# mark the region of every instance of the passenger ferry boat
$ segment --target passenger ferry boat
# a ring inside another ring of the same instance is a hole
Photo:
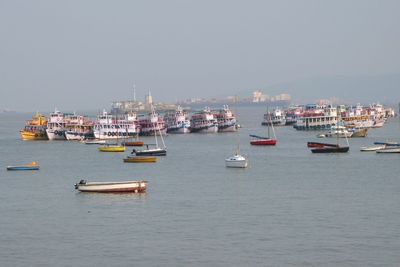
[[[218,132],[233,132],[237,131],[237,122],[236,118],[232,112],[229,108],[228,105],[224,105],[222,109],[212,114],[215,116],[213,117],[217,119],[218,128]]]
[[[191,129],[190,127],[191,132],[206,133],[214,133],[218,132],[218,124],[217,119],[215,119],[213,114],[211,112],[210,108],[206,107],[203,111],[198,112],[192,115],[190,121],[191,125]]]
[[[167,127],[163,117],[156,113],[152,113],[148,114],[143,114],[138,116],[138,123],[140,127],[140,130],[139,135],[144,136],[153,136],[156,134],[160,134],[165,135],[167,131]],[[157,123],[158,125],[159,131],[157,128]]]
[[[296,122],[293,127],[298,130],[318,130],[329,129],[333,126],[337,125],[337,109],[329,106],[324,107],[324,106],[311,105],[307,105],[305,111],[298,118]]]
[[[107,113],[104,109],[102,114],[98,115],[93,127],[93,131],[95,138],[100,139],[112,139],[128,137],[132,137],[136,136],[137,132],[138,132],[139,128],[137,124],[137,118],[135,113],[132,113],[125,115],[121,118],[116,118],[118,117]]]
[[[67,131],[66,129],[65,134],[67,140],[81,140],[85,139],[94,138],[93,129],[93,122],[91,121],[85,116],[73,114],[65,118]]]
[[[178,106],[176,110],[177,111],[167,112],[164,116],[164,120],[167,126],[167,133],[177,133],[182,134],[191,132],[190,131],[190,119],[189,121],[187,112],[182,109],[182,107]]]
[[[47,121],[46,117],[38,113],[36,113],[32,118],[32,119],[27,121],[25,126],[23,130],[20,131],[20,135],[22,140],[47,140],[46,127],[47,129]]]
[[[56,108],[54,112],[50,114],[50,119],[47,124],[47,128],[46,130],[47,136],[49,140],[66,140],[65,134],[66,128],[66,124],[64,120],[64,114],[59,111]]]
[[[286,125],[286,119],[285,112],[280,109],[276,109],[272,112],[268,112],[264,114],[262,125],[271,125],[271,123],[275,126],[282,126]]]

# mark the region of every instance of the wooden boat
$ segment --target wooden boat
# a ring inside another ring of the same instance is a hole
[[[36,162],[32,162],[29,164],[13,166],[7,166],[7,170],[39,170],[39,166]]]
[[[344,147],[339,146],[337,147],[318,147],[311,149],[311,152],[314,153],[345,153],[349,151],[349,146],[342,146]]]
[[[126,141],[121,143],[123,144],[121,145],[128,146],[143,146],[144,144],[144,142],[142,141]]]
[[[158,159],[154,156],[128,156],[128,157],[123,159],[124,162],[127,163],[155,163],[157,160]]]
[[[271,114],[270,114],[267,109],[267,114],[269,114],[269,122],[271,122],[267,124],[268,128],[268,136],[266,137],[255,135],[252,134],[249,136],[253,138],[250,142],[251,145],[268,146],[272,146],[276,145],[277,141],[274,129],[273,124],[271,120]],[[270,127],[271,127],[273,134],[273,139],[270,135]]]
[[[376,150],[376,153],[400,153],[400,148],[398,147],[388,147],[384,149]]]
[[[337,144],[324,143],[318,142],[307,142],[307,147],[311,148],[322,147],[337,147]]]
[[[76,189],[82,192],[86,192],[109,193],[142,193],[146,191],[148,181],[131,181],[109,182],[88,182],[84,180],[79,181],[81,182],[75,184],[75,189]]]
[[[381,150],[386,148],[386,145],[374,145],[376,146],[366,147],[362,147],[361,146],[360,151],[365,152],[374,152],[378,150]]]
[[[124,152],[126,150],[125,146],[113,145],[108,145],[100,147],[97,149],[102,152]]]

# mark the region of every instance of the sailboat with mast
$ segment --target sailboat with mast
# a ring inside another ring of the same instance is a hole
[[[150,120],[154,127],[155,147],[150,149],[149,144],[146,144],[146,148],[141,150],[139,150],[133,149],[131,154],[135,154],[135,156],[166,156],[167,152],[163,136],[160,127],[158,123],[158,117],[155,112],[154,105],[150,104],[151,109]],[[158,135],[159,135],[162,144],[161,148],[158,141]]]
[[[269,123],[267,125],[268,129],[267,132],[268,136],[264,137],[265,136],[260,136],[252,134],[249,136],[253,138],[250,142],[251,145],[269,146],[273,146],[276,145],[277,141],[273,124],[271,120],[271,115],[267,110],[268,119]],[[271,137],[270,133],[270,129],[272,129],[273,137]]]
[[[229,157],[225,159],[225,163],[226,167],[235,168],[246,168],[248,165],[248,159],[244,156],[240,154],[240,150],[239,146],[240,140],[239,132],[238,130],[236,134],[237,140],[237,148],[234,155]],[[236,111],[236,115],[237,117],[237,113]]]
[[[308,147],[312,147],[311,152],[314,153],[345,153],[349,151],[349,145],[347,136],[345,134],[345,137],[347,145],[342,147],[339,143],[339,134],[337,134],[336,137],[336,144],[324,143],[312,142],[308,142]],[[338,108],[336,108],[337,124],[337,128],[338,126],[340,121],[339,112]]]

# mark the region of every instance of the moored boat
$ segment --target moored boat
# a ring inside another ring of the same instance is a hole
[[[88,145],[97,144],[105,144],[107,143],[106,140],[94,139],[90,139],[86,140],[84,140],[80,141]]]
[[[153,163],[157,161],[157,158],[154,156],[128,156],[128,157],[123,159],[123,162],[128,163]]]
[[[168,112],[164,115],[164,120],[166,124],[167,128],[167,133],[173,133],[182,134],[189,133],[190,131],[190,119],[189,121],[187,112],[182,109],[182,107],[178,106],[176,110]]]
[[[46,127],[47,129],[47,121],[46,117],[38,113],[36,113],[32,118],[31,120],[27,121],[25,127],[20,131],[21,139],[25,141],[30,140],[47,140]]]
[[[203,111],[198,112],[192,115],[190,121],[190,126],[191,124],[190,130],[191,132],[200,133],[214,133],[218,132],[218,124],[217,120],[211,112],[210,108],[206,107]]]
[[[386,147],[386,148],[378,150],[376,150],[376,153],[400,153],[400,148],[398,147]]]
[[[238,151],[236,154],[232,156],[225,159],[225,163],[226,167],[237,168],[246,168],[248,165],[248,159],[241,155],[240,155]]]
[[[147,187],[147,181],[131,181],[109,182],[88,182],[84,180],[79,181],[81,182],[75,184],[75,189],[76,189],[82,192],[86,192],[109,193],[142,193],[146,191]]]
[[[115,145],[108,145],[99,147],[98,146],[98,150],[101,152],[124,152],[126,150],[125,146]]]
[[[362,147],[361,146],[360,151],[367,152],[374,152],[378,150],[381,150],[386,148],[386,145],[376,145],[374,146],[366,147]]]
[[[48,122],[46,132],[49,140],[66,140],[65,134],[66,128],[66,123],[64,119],[65,115],[56,109],[55,110],[54,112],[50,114],[50,119]]]
[[[263,118],[264,118],[262,123],[261,124],[266,126],[269,125],[273,124],[275,126],[282,126],[286,125],[286,119],[285,112],[280,109],[276,108],[278,109],[273,110],[273,112],[268,112],[264,114]]]
[[[11,166],[7,166],[6,170],[39,170],[40,167],[39,166],[37,163],[38,162],[32,162],[29,164],[21,165]]]
[[[213,113],[215,119],[217,119],[218,128],[218,132],[233,132],[237,131],[237,121],[235,116],[229,108],[228,105],[224,105],[222,109],[217,111]]]
[[[272,123],[270,119],[269,118],[270,123],[266,125],[268,126],[268,130],[267,132],[269,136],[265,137],[252,134],[250,134],[250,137],[254,138],[250,141],[251,146],[252,145],[265,146],[272,146],[276,145],[277,141],[274,128],[274,124]],[[270,135],[270,127],[272,128],[273,138]],[[271,114],[269,113],[267,112],[267,114]]]
[[[368,134],[368,128],[361,128],[357,129],[353,129],[351,130],[353,133],[352,137],[366,137]]]
[[[345,146],[329,147],[326,146],[322,147],[316,147],[312,149],[311,150],[312,153],[345,153],[349,151],[349,146]]]
[[[139,146],[139,147],[144,145],[144,142],[142,141],[125,141],[121,143],[123,144],[121,145],[128,146]]]

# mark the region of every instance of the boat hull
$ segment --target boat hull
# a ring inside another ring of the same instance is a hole
[[[130,157],[123,159],[123,162],[128,163],[155,163],[157,160],[158,159],[154,156],[133,156],[135,157]]]
[[[22,140],[25,141],[42,140],[48,140],[48,138],[45,132],[34,132],[26,131],[22,130],[21,132],[20,130],[20,135]]]
[[[139,146],[139,147],[144,145],[144,142],[142,141],[129,141],[121,143],[125,146]]]
[[[9,171],[17,171],[34,170],[39,170],[39,166],[8,166],[7,169]]]
[[[82,180],[79,183],[75,184],[75,189],[76,189],[82,192],[86,192],[107,193],[142,193],[146,191],[147,187],[147,181],[135,181],[113,182],[91,182],[89,183]]]
[[[272,146],[276,145],[277,141],[276,139],[260,139],[258,140],[251,140],[250,143],[251,145],[262,146]]]
[[[247,159],[241,160],[232,160],[226,159],[225,162],[226,167],[233,168],[246,168],[248,165],[248,161]]]
[[[218,132],[218,126],[216,125],[210,125],[212,126],[207,126],[192,128],[190,128],[190,131],[193,133],[214,133]]]
[[[345,153],[349,151],[349,147],[318,147],[310,150],[312,151],[310,152],[315,153]]]
[[[49,140],[66,140],[65,134],[65,130],[60,130],[46,129],[47,136]]]
[[[392,147],[394,148],[389,148],[378,150],[377,149],[376,153],[400,153],[400,148]]]
[[[123,152],[127,149],[123,146],[103,146],[105,147],[100,147],[97,149],[101,152]]]
[[[166,150],[143,150],[142,151],[138,151],[132,152],[137,156],[166,156],[167,153]]]

